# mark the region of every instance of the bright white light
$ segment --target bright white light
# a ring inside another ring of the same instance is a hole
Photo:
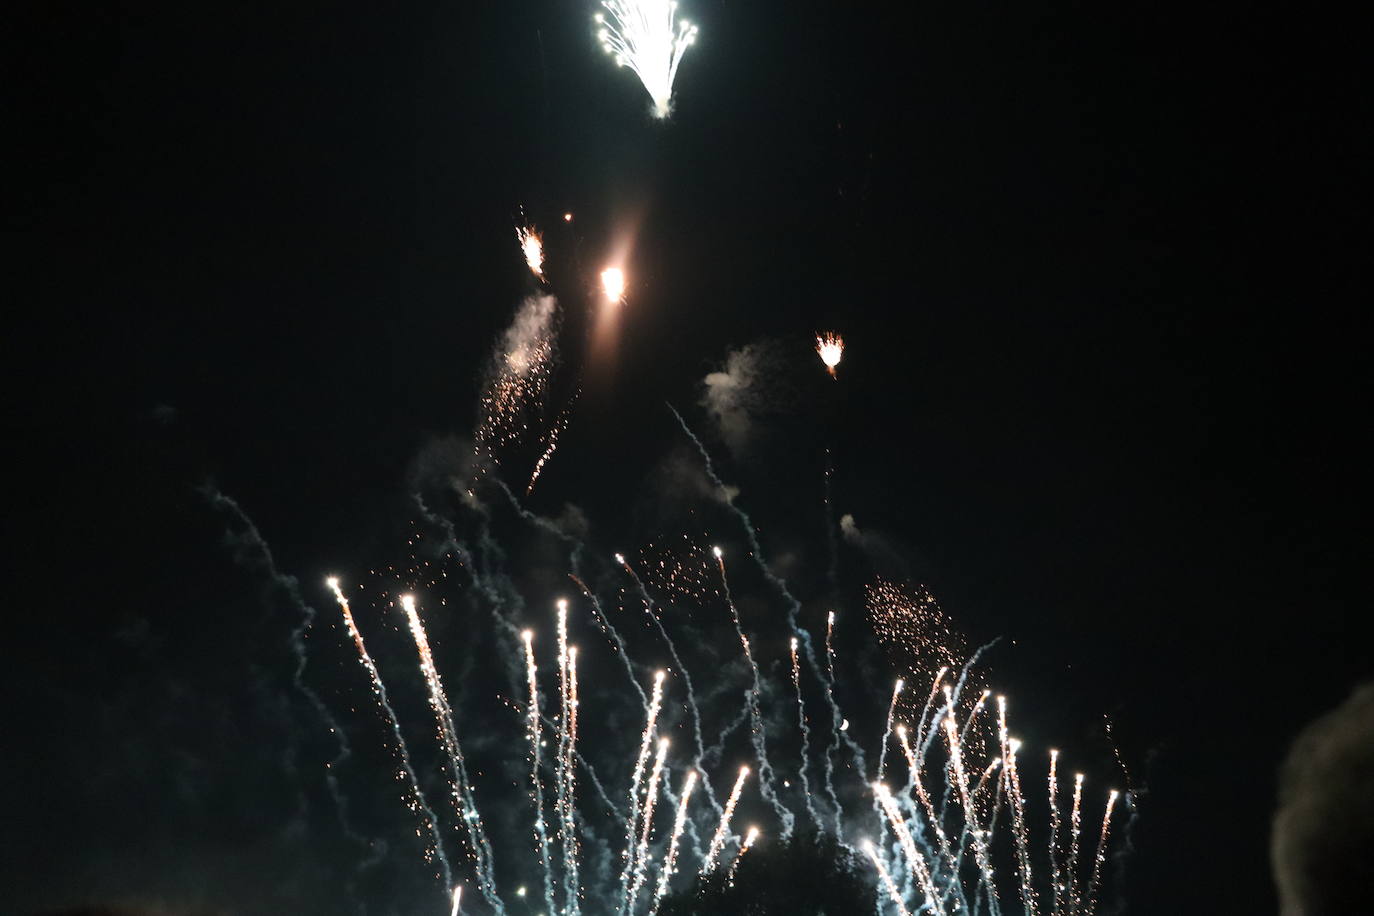
[[[625,277],[623,271],[616,267],[611,267],[602,271],[600,276],[606,299],[610,302],[619,302],[624,298],[625,284]]]
[[[607,14],[598,14],[594,17],[599,26],[598,37],[603,47],[616,61],[619,66],[627,67],[637,74],[653,101],[652,114],[659,119],[666,118],[671,111],[672,87],[684,52],[695,40],[698,29],[686,21],[676,21],[677,3],[672,0],[602,0]]]

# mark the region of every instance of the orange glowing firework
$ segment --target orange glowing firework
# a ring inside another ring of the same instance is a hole
[[[618,303],[623,301],[625,290],[625,276],[623,270],[618,267],[609,267],[602,271],[600,275],[603,291],[607,301],[611,303]]]
[[[836,377],[836,367],[841,361],[844,345],[842,337],[833,332],[827,332],[816,337],[816,349],[832,378]]]
[[[528,267],[534,275],[542,281],[545,279],[543,271],[544,255],[541,233],[533,226],[517,227],[517,238]]]

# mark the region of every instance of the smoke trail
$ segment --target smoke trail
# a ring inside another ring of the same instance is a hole
[[[800,672],[797,651],[798,640],[792,636],[790,643],[790,656],[792,677],[797,700],[799,729],[801,734],[801,742],[799,775],[807,811],[818,831],[824,830],[823,825],[811,794],[808,772],[808,765],[810,753],[810,728],[806,717],[800,682]]]
[[[689,672],[679,656],[673,641],[654,610],[655,605],[642,580],[621,554],[616,554],[615,559],[630,576],[646,605],[646,612],[655,625],[669,652],[675,667],[681,674],[686,691],[696,750],[696,756],[692,766],[700,769],[705,751],[699,710],[693,683]],[[719,815],[722,809],[708,780],[705,785],[707,799],[714,812]]]
[[[277,567],[271,550],[254,523],[237,503],[209,483],[199,490],[216,510],[223,512],[242,528],[241,532],[232,534],[236,548],[236,558],[240,564],[262,570],[272,585],[282,590],[301,613],[300,622],[291,632],[289,643],[296,661],[293,673],[293,685],[308,701],[335,740],[336,754],[326,765],[324,777],[344,834],[353,842],[369,848],[375,844],[352,829],[348,816],[348,806],[335,775],[343,763],[352,757],[352,751],[343,729],[316,692],[304,682],[307,659],[305,636],[314,623],[316,612],[302,597],[296,577],[281,572]],[[362,863],[365,868],[375,863],[375,858]]]
[[[900,916],[911,916],[905,906],[902,896],[882,862],[870,840],[863,840],[862,849],[872,862],[891,900]]]
[[[798,637],[808,664],[815,675],[819,678],[821,669],[816,659],[810,635],[797,621],[802,604],[790,593],[784,580],[772,572],[764,560],[762,548],[758,541],[751,518],[729,498],[729,491],[716,472],[708,451],[686,423],[683,417],[671,404],[667,404],[685,434],[696,447],[703,460],[705,473],[725,497],[725,503],[741,523],[753,557],[763,575],[787,603],[787,621],[794,634]],[[853,756],[859,773],[867,773],[866,759],[862,748],[842,728],[843,717],[834,699],[833,691],[827,687],[826,696],[832,712],[832,722],[835,732],[848,748]],[[833,767],[827,767],[827,781],[833,778]],[[837,838],[844,845],[842,829],[837,831]],[[827,786],[833,796],[833,786]]]
[[[795,820],[793,814],[783,806],[774,789],[772,768],[767,753],[766,731],[762,718],[759,703],[761,688],[760,672],[753,657],[749,641],[743,631],[739,615],[732,598],[722,553],[718,547],[713,549],[719,565],[725,598],[752,674],[752,687],[748,694],[749,707],[752,723],[751,736],[759,768],[761,796],[772,806],[782,825],[782,834],[784,841],[792,835]]]
[[[338,579],[330,577],[326,584],[333,592],[340,607],[347,629],[357,648],[361,663],[368,672],[374,695],[391,729],[404,774],[408,782],[409,806],[413,812],[418,808],[422,813],[422,821],[432,837],[426,852],[426,862],[436,857],[440,863],[445,889],[453,886],[453,878],[450,864],[444,851],[436,815],[422,793],[412,762],[408,746],[401,731],[398,720],[376,665],[366,648],[363,637],[355,622],[349,603],[342,591]]]

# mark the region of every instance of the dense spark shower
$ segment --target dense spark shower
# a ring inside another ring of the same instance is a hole
[[[602,0],[606,13],[598,13],[595,18],[599,28],[598,37],[605,51],[613,57],[619,66],[628,68],[636,74],[653,101],[652,113],[656,118],[664,119],[671,113],[672,89],[680,62],[688,47],[695,42],[698,29],[685,20],[678,20],[676,0]]]
[[[836,369],[842,358],[844,344],[842,337],[832,332],[816,336],[816,350],[832,378],[836,377]]]

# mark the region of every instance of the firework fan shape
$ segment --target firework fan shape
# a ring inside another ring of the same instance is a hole
[[[597,14],[596,21],[600,27],[598,36],[604,48],[620,66],[628,68],[636,74],[653,101],[652,113],[657,119],[667,118],[671,112],[672,91],[678,68],[686,51],[696,40],[697,28],[686,21],[677,19],[677,3],[670,0],[603,0],[605,12]]]

